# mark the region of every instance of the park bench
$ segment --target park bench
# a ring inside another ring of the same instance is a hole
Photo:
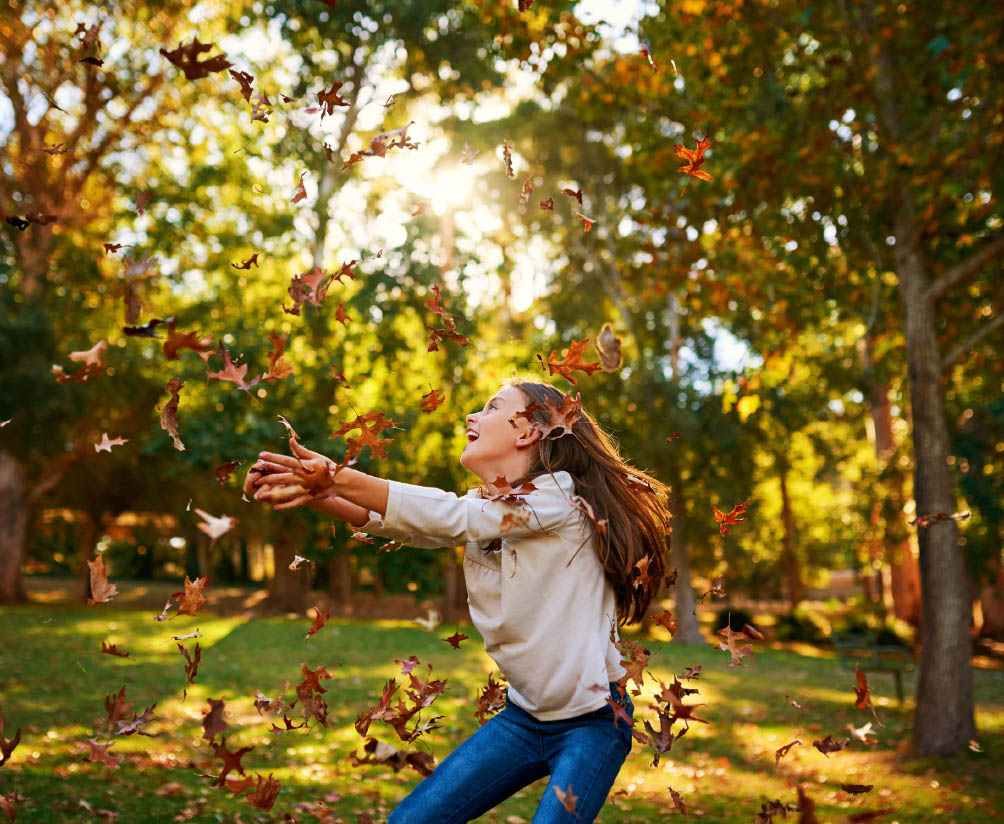
[[[910,649],[901,645],[876,644],[867,635],[848,633],[834,633],[832,639],[841,667],[852,671],[857,667],[866,674],[870,672],[890,673],[893,677],[898,701],[901,706],[904,700],[902,677],[904,672],[912,672],[915,668],[914,656]]]

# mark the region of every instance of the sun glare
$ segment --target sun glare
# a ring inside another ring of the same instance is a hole
[[[468,202],[473,189],[475,174],[472,168],[464,167],[463,168],[447,169],[436,174],[428,190],[427,196],[432,202],[432,207],[437,211],[444,211],[449,208],[454,208]]]

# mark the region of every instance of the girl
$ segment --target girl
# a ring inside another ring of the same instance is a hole
[[[336,472],[332,489],[319,499],[307,493],[293,469],[331,465],[332,461],[291,441],[294,457],[263,451],[247,476],[245,492],[282,510],[306,504],[365,531],[419,547],[465,545],[464,567],[471,619],[509,684],[505,708],[450,754],[392,813],[387,824],[459,824],[476,818],[525,786],[546,775],[552,776],[532,822],[593,822],[632,746],[631,726],[615,714],[610,700],[624,705],[624,714],[634,715],[631,699],[617,682],[627,682],[615,642],[617,623],[639,622],[655,595],[664,571],[668,529],[667,488],[644,473],[630,467],[594,421],[553,386],[516,380],[509,381],[480,411],[467,416],[467,441],[459,462],[486,483],[461,497],[438,489],[381,479],[347,467]]]

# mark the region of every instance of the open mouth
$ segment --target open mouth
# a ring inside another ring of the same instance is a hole
[[[472,430],[468,430],[466,435],[468,442],[472,442],[478,439],[478,433]]]

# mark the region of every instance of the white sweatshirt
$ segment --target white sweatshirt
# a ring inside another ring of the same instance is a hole
[[[617,638],[615,596],[594,549],[595,540],[589,519],[571,503],[574,486],[570,473],[562,471],[532,479],[537,489],[522,497],[525,506],[480,498],[475,488],[462,497],[439,489],[391,481],[385,517],[373,512],[361,530],[417,547],[465,546],[464,566],[471,620],[484,639],[485,647],[509,682],[508,699],[542,721],[566,719],[603,707],[609,694],[609,683],[625,674],[611,636],[611,626]],[[529,515],[527,524],[518,523],[503,534],[501,526],[504,515]],[[501,549],[490,553],[482,548],[501,536]]]

